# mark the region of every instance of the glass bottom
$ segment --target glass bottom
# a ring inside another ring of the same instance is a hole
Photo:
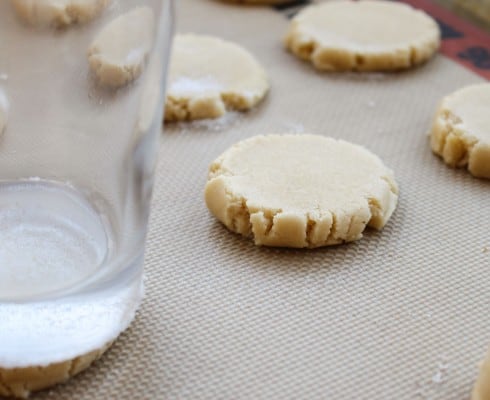
[[[102,217],[82,195],[70,186],[35,180],[8,183],[0,183],[0,299],[15,301],[27,299],[70,288],[87,279],[104,264],[109,252],[111,244],[110,232]]]

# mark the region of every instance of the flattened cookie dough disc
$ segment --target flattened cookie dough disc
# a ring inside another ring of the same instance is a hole
[[[79,23],[85,23],[91,20],[99,14],[106,7],[110,0],[11,0],[15,10],[20,18],[32,25],[44,27],[65,27],[72,24]]]
[[[378,0],[365,0],[357,1],[339,0],[305,7],[292,21],[285,40],[286,47],[301,59],[311,61],[317,69],[331,71],[384,71],[410,68],[429,59],[439,47],[440,35],[437,23],[425,13],[414,9],[408,5],[397,2]]]
[[[486,358],[481,366],[479,375],[475,384],[472,395],[471,400],[490,400],[490,351],[486,354]]]
[[[250,109],[263,99],[269,87],[268,80],[265,72],[254,57],[244,49],[238,45],[215,37],[190,34],[183,34],[175,36],[170,67],[165,112],[165,121],[189,120],[221,117],[227,109],[244,111]]]
[[[101,357],[110,346],[110,343],[100,349],[96,350],[75,358],[71,360],[50,364],[46,366],[39,366],[8,369],[4,369],[0,367],[0,396],[7,396],[21,398],[27,398],[32,392],[44,389],[66,381],[89,367],[95,361]]]
[[[212,214],[231,230],[246,236],[253,236],[256,245],[292,247],[317,247],[342,243],[360,239],[367,224],[379,230],[386,224],[397,204],[398,189],[392,173],[379,158],[364,148],[344,141],[316,135],[270,135],[253,137],[238,143],[229,149],[211,164],[208,181],[205,188],[205,201]]]
[[[119,16],[110,22],[95,38],[88,51],[88,61],[100,84],[115,88],[125,85],[137,78],[141,73],[152,46],[155,19],[153,11],[150,7],[143,6],[135,8],[128,12]]]
[[[442,100],[433,122],[431,130],[431,147],[434,152],[443,158],[446,163],[453,167],[467,167],[472,175],[483,178],[490,178],[490,84],[486,83],[466,87],[455,92]]]
[[[18,303],[0,302],[0,396],[27,397],[32,392],[50,387],[67,380],[87,368],[106,351],[133,319],[143,293],[141,277],[133,282],[121,282],[113,287],[45,301]]]

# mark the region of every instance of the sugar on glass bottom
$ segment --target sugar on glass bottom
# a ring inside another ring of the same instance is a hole
[[[85,199],[81,194],[70,186],[39,180],[30,180],[18,182],[0,183],[0,300],[24,300],[71,288],[86,280],[102,267],[109,253],[112,241],[108,224],[104,223],[104,219]]]

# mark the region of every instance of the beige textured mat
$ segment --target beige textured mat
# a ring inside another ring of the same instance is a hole
[[[217,123],[204,122],[167,129],[163,136],[156,182],[146,260],[146,298],[133,325],[95,366],[69,383],[35,397],[41,399],[235,399],[437,399],[468,400],[478,365],[490,342],[490,182],[473,179],[466,171],[452,170],[431,153],[426,133],[438,100],[447,93],[481,79],[441,56],[413,72],[388,75],[321,74],[284,51],[280,41],[288,22],[284,15],[269,8],[235,6],[207,0],[180,0],[179,31],[215,34],[242,44],[257,56],[271,76],[272,90],[264,104],[246,115],[232,115]],[[362,144],[380,156],[395,172],[401,191],[399,206],[383,232],[371,231],[358,243],[312,251],[280,250],[256,247],[250,242],[227,231],[208,214],[202,197],[208,164],[232,143],[255,134],[292,131],[324,134]]]

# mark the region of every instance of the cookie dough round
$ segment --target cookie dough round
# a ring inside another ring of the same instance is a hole
[[[316,69],[330,71],[382,71],[406,69],[418,65],[430,58],[438,49],[440,42],[440,32],[437,24],[430,16],[403,3],[379,0],[365,0],[357,1],[342,0],[323,3],[306,7],[293,18],[285,39],[285,46],[299,58],[312,62]]]
[[[490,350],[487,354],[486,358],[481,366],[479,375],[473,389],[471,400],[490,400]]]
[[[181,34],[175,36],[170,66],[165,111],[165,121],[193,120],[207,118],[216,118],[221,116],[228,110],[237,110],[242,111],[250,109],[263,99],[269,88],[269,84],[265,71],[251,54],[238,45],[215,37],[191,34]]]
[[[130,282],[120,282],[112,287],[106,287],[96,291],[36,302],[0,302],[0,365],[0,396],[27,398],[31,392],[43,389],[65,381],[87,368],[108,349],[121,333],[128,327],[134,316],[143,294],[142,277]]]
[[[153,10],[145,6],[136,8],[112,20],[95,38],[88,50],[88,59],[90,67],[96,76],[100,84],[114,88],[124,86],[138,77],[142,71],[152,46],[155,20]]]
[[[85,23],[93,19],[105,9],[110,0],[12,0],[13,7],[20,18],[26,22],[32,25],[44,27],[52,27],[59,28],[78,23]]]
[[[102,356],[112,343],[110,343],[99,349],[88,353],[70,360],[50,364],[46,366],[39,366],[18,368],[6,369],[0,368],[0,396],[6,396],[20,398],[28,398],[31,392],[38,391],[66,381],[81,372],[88,368],[91,364]]]
[[[344,141],[311,134],[299,135],[278,135],[256,136],[238,143],[229,149],[211,164],[208,180],[205,189],[205,201],[211,213],[229,229],[245,236],[252,236],[257,245],[303,248],[311,248],[342,243],[360,239],[366,225],[380,229],[387,223],[397,204],[398,189],[392,173],[379,158],[364,148]]]
[[[431,147],[433,152],[441,156],[446,163],[452,167],[467,167],[470,173],[476,177],[485,178],[490,178],[490,84],[485,83],[466,87],[457,91],[443,99],[436,113],[431,130]]]

